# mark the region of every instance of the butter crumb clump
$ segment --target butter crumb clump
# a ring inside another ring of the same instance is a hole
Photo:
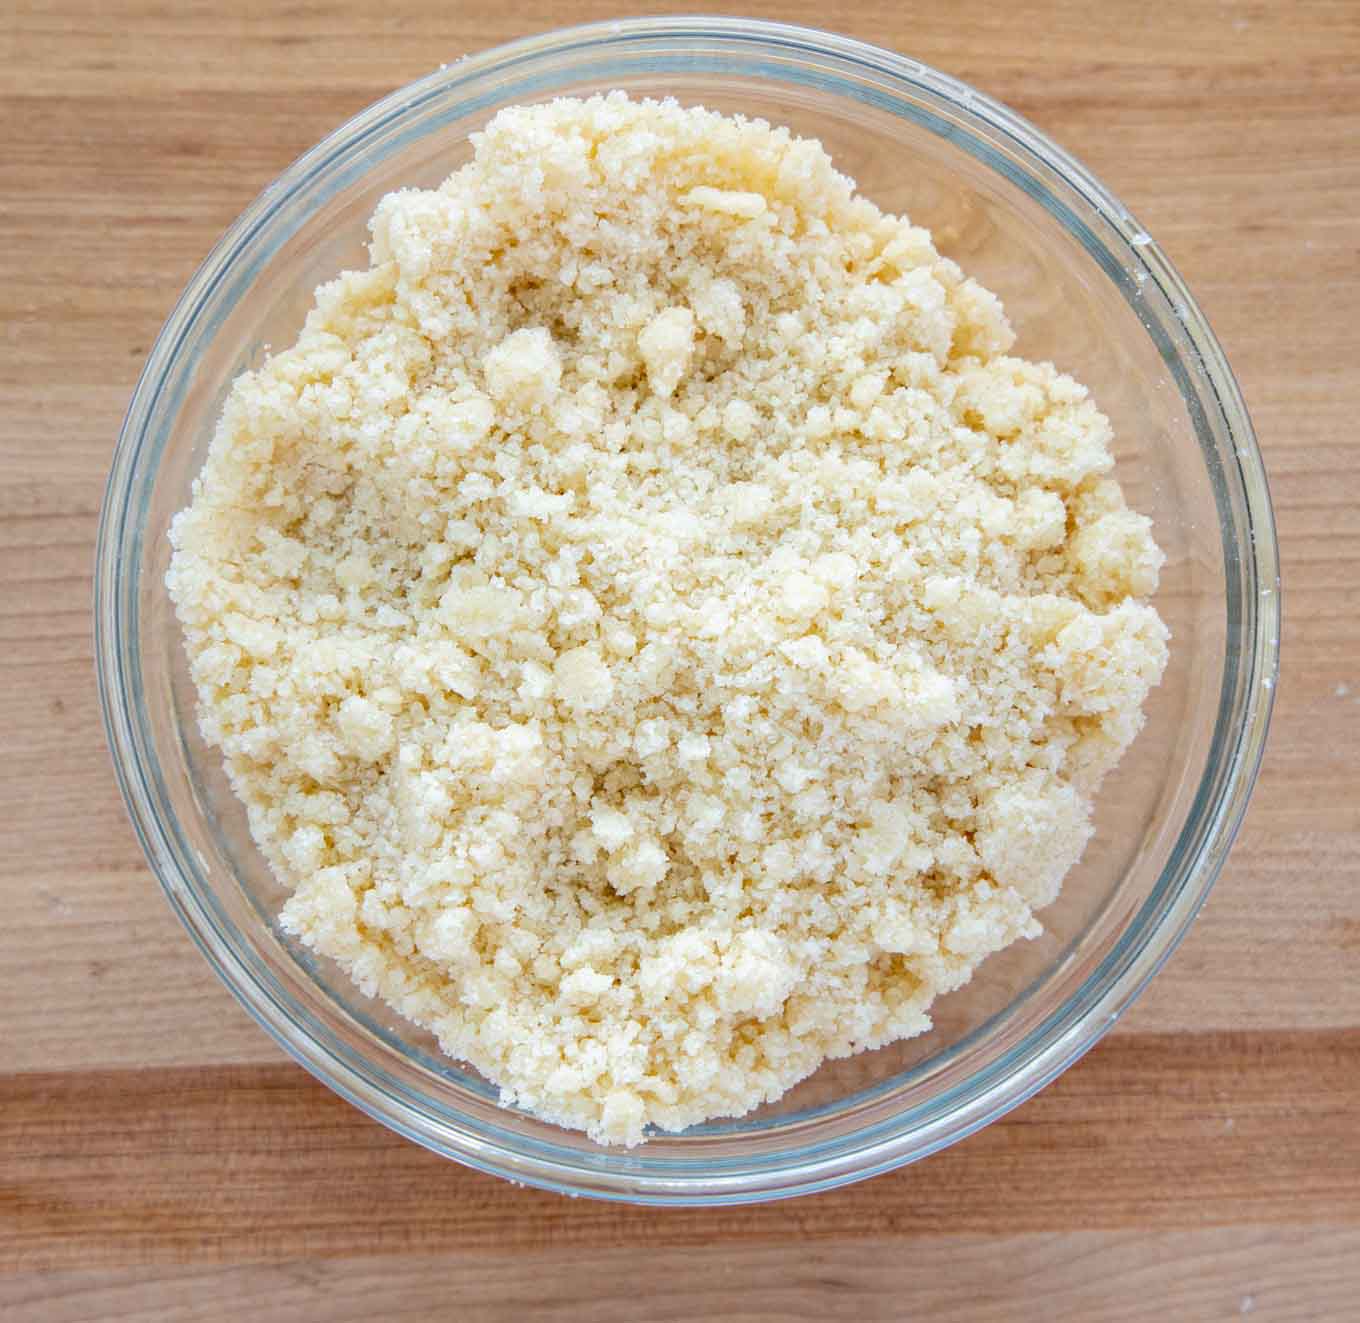
[[[615,95],[501,111],[474,141],[475,157],[436,190],[392,193],[371,219],[370,265],[321,287],[297,343],[234,383],[191,504],[174,520],[168,585],[183,627],[205,738],[220,748],[258,844],[291,891],[282,924],[499,1086],[505,1101],[613,1144],[753,1109],[833,1058],[927,1030],[932,999],[963,984],[986,955],[1030,935],[1090,836],[1091,795],[1135,735],[1166,660],[1167,629],[1149,604],[1163,556],[1111,476],[1110,427],[1081,386],[1049,365],[1016,359],[1001,304],[935,251],[929,233],[860,199],[818,145],[762,123]]]

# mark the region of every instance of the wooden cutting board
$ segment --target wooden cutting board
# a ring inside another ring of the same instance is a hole
[[[109,772],[93,686],[89,603],[92,544],[107,461],[138,369],[177,293],[222,229],[287,162],[358,108],[443,62],[516,36],[620,12],[595,0],[194,4],[146,0],[9,0],[0,22],[0,745],[0,1315],[10,1323],[110,1320],[701,1319],[1360,1319],[1360,238],[1360,3],[1091,4],[1091,0],[790,0],[749,9],[878,41],[959,75],[1019,109],[1090,165],[1163,243],[1207,310],[1240,377],[1265,449],[1281,531],[1287,623],[1275,729],[1253,807],[1227,870],[1186,944],[1116,1031],[1077,1068],[1002,1122],[916,1167],[817,1198],[740,1211],[637,1211],[518,1189],[429,1156],[367,1120],[282,1057],[218,984],[170,914],[136,847]]]

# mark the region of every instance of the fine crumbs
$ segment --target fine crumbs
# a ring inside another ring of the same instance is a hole
[[[371,219],[370,265],[321,286],[296,344],[234,382],[190,506],[174,519],[168,586],[182,624],[205,738],[220,749],[258,845],[289,890],[282,926],[499,1085],[503,1100],[612,1144],[752,1110],[834,1058],[926,1031],[933,998],[965,983],[984,956],[1029,936],[1087,842],[1095,787],[1140,730],[1144,699],[1166,665],[1168,632],[1150,604],[1163,557],[1112,477],[1111,428],[1083,387],[1051,366],[1009,356],[1013,336],[997,298],[936,253],[929,233],[857,196],[819,144],[766,124],[617,94],[501,111],[474,141],[475,157],[438,188],[389,194]]]

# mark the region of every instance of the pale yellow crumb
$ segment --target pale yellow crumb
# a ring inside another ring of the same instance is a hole
[[[260,847],[291,890],[283,925],[499,1085],[506,1101],[616,1144],[753,1109],[832,1058],[927,1030],[932,999],[965,983],[984,956],[1031,934],[1090,835],[1091,794],[1140,727],[1142,702],[1166,663],[1166,630],[1150,605],[1162,556],[1111,476],[1110,428],[1082,387],[1050,366],[1016,359],[1000,303],[935,252],[929,234],[857,197],[817,144],[755,122],[614,95],[502,111],[475,140],[475,158],[437,190],[392,193],[372,218],[371,266],[323,286],[297,344],[235,382],[191,505],[175,519],[169,587],[183,625],[205,736],[221,750]]]

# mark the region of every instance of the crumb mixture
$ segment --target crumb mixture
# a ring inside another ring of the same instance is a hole
[[[833,1058],[925,1031],[932,999],[965,983],[984,956],[1030,935],[1090,836],[1091,794],[1140,728],[1142,702],[1165,666],[1167,630],[1149,604],[1163,556],[1112,478],[1109,422],[1069,376],[1008,355],[1013,338],[997,299],[936,253],[929,233],[857,196],[818,144],[765,124],[614,95],[502,111],[475,140],[475,158],[438,189],[390,194],[372,218],[371,265],[322,287],[297,344],[235,382],[191,505],[175,519],[169,586],[184,628],[206,738],[221,749],[259,845],[292,892],[282,924],[498,1085],[505,1101],[613,1144],[749,1111]]]

